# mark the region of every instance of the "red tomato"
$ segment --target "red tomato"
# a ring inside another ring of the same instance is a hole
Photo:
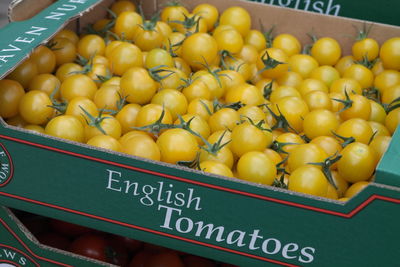
[[[124,248],[112,243],[108,242],[105,236],[98,234],[87,234],[79,237],[72,242],[69,248],[70,252],[74,253],[91,258],[105,262],[122,265],[126,265],[127,261],[127,253]]]

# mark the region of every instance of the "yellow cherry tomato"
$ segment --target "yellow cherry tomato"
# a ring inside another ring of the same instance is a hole
[[[191,67],[195,69],[200,69],[205,67],[202,65],[211,65],[217,57],[218,49],[218,44],[216,40],[212,37],[206,33],[196,33],[191,35],[185,39],[182,45],[182,57]]]
[[[207,161],[204,161],[200,162],[200,169],[205,172],[219,175],[229,177],[233,177],[233,174],[230,168],[224,164],[220,162],[216,161],[212,161],[211,160]]]
[[[255,183],[259,183],[267,185],[272,185],[276,176],[277,172],[276,167],[271,159],[266,155],[262,152],[258,151],[252,151],[246,153],[242,155],[238,161],[237,166],[237,170],[238,178]]]
[[[308,138],[313,139],[320,136],[333,136],[333,132],[335,132],[339,126],[339,121],[333,112],[325,109],[317,109],[310,112],[304,117],[303,124],[303,129],[304,133]]]
[[[284,51],[286,55],[290,57],[290,56],[301,53],[301,44],[300,42],[294,35],[286,33],[282,33],[284,34],[279,34],[274,38],[272,43],[272,47],[278,48]]]
[[[400,37],[394,37],[385,41],[382,45],[380,49],[379,55],[385,69],[387,69],[400,70],[400,54],[399,50],[400,46]]]
[[[118,140],[113,137],[106,135],[97,135],[88,140],[87,143],[89,145],[101,148],[115,151],[120,152],[122,149],[122,147]]]
[[[0,80],[0,117],[6,118],[10,118],[16,116],[19,112],[18,107],[21,99],[25,93],[24,89],[21,84],[16,81],[7,79],[2,79],[4,80]]]
[[[370,179],[375,169],[377,163],[376,159],[376,155],[372,149],[372,148],[365,144],[359,142],[355,142],[346,146],[341,152],[342,157],[340,159],[337,163],[338,173],[347,181],[353,183],[362,181],[366,181]]]
[[[180,161],[191,161],[195,158],[197,153],[199,149],[197,140],[192,134],[185,130],[178,128],[173,129],[169,129],[162,133],[158,138],[156,142],[160,150],[161,156],[161,161],[174,164]]]
[[[292,56],[291,56],[288,61],[289,67],[290,70],[294,72],[298,73],[304,78],[302,79],[309,78],[313,70],[317,68],[319,65],[318,61],[311,56],[310,55],[302,54],[296,54]]]
[[[318,39],[313,45],[311,49],[311,56],[315,58],[320,65],[328,65],[332,66],[336,64],[340,58],[341,56],[341,49],[340,45],[335,39],[328,37],[325,37]]]
[[[160,150],[158,146],[153,139],[150,138],[146,135],[136,135],[131,137],[125,141],[122,148],[122,152],[131,155],[143,158],[159,161],[161,160],[161,155]]]
[[[328,183],[327,179],[323,173],[318,167],[311,165],[303,165],[290,174],[289,178],[288,189],[292,191],[323,197],[327,197],[328,187]]]
[[[370,184],[369,183],[368,181],[361,181],[353,184],[347,189],[344,195],[346,198],[350,198],[354,196],[364,189],[366,187]]]
[[[268,48],[260,52],[257,62],[257,67],[261,73],[262,76],[268,78],[277,78],[284,73],[288,71],[289,66],[288,62],[289,58],[284,51],[278,48]],[[278,62],[276,66],[270,63],[271,59]]]
[[[45,128],[45,133],[52,136],[69,140],[79,142],[83,142],[85,136],[84,132],[84,128],[82,124],[76,117],[68,115],[61,115],[56,117],[55,117],[48,122]]]
[[[237,6],[233,6],[224,10],[221,15],[219,21],[220,25],[230,25],[232,26],[244,37],[248,34],[251,28],[251,19],[250,15],[247,10],[241,7]]]

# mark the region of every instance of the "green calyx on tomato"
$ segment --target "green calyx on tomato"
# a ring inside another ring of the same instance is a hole
[[[381,104],[381,93],[379,89],[375,87],[372,87],[368,88],[364,88],[362,91],[362,95],[368,98],[369,99],[373,100],[378,103]]]
[[[143,29],[143,30],[148,31],[156,31],[156,27],[157,23],[160,19],[160,11],[157,12],[153,14],[151,18],[149,20],[145,20],[145,18],[142,7],[141,5],[138,5],[138,11],[141,16],[143,19],[143,24],[141,24],[137,25]]]
[[[277,173],[279,173],[283,175],[288,174],[290,174],[287,171],[285,167],[288,160],[288,156],[286,156],[283,160],[276,164]],[[282,149],[282,153],[286,153],[283,151]]]
[[[127,103],[126,98],[128,97],[126,96],[122,96],[118,91],[118,96],[119,98],[116,103],[116,110],[108,109],[104,108],[100,109],[103,113],[106,113],[112,115],[116,115]]]
[[[214,112],[215,112],[224,108],[229,108],[237,111],[238,110],[244,106],[244,104],[239,101],[238,102],[230,103],[222,103],[216,99],[214,99],[213,104],[213,108]]]
[[[356,27],[357,32],[356,41],[358,41],[363,40],[367,38],[371,30],[373,24],[370,24],[367,28],[367,24],[365,23],[364,23],[362,28],[358,28]]]
[[[82,107],[80,106],[81,109],[86,116],[85,117],[86,123],[90,126],[92,126],[98,129],[99,131],[105,135],[107,135],[106,131],[101,127],[101,122],[106,119],[108,119],[111,117],[106,117],[102,116],[103,111],[101,109],[98,116],[96,117],[95,117]]]
[[[333,131],[332,130],[332,134],[336,137],[342,140],[343,140],[343,141],[341,145],[343,148],[352,143],[356,141],[354,137],[348,137],[342,136],[338,134]]]
[[[185,14],[181,14],[184,16],[184,20],[173,20],[169,22],[174,23],[181,24],[186,31],[186,34],[192,35],[191,34],[199,32],[199,28],[201,16],[199,16],[196,14],[195,14],[192,16],[188,16]],[[194,32],[190,31],[190,29],[194,29],[193,28],[195,29]]]
[[[200,154],[201,153],[197,152],[195,159],[194,159],[190,161],[178,161],[176,164],[180,166],[187,167],[193,169],[201,170],[200,163]]]
[[[228,141],[224,143],[222,143],[225,135],[226,133],[226,131],[224,131],[217,141],[218,142],[216,142],[212,144],[206,140],[205,140],[204,144],[206,145],[199,147],[210,154],[214,155],[218,155],[217,154],[220,150],[231,142],[231,140]]]
[[[83,56],[78,55],[78,64],[83,65],[83,69],[80,71],[71,72],[71,74],[84,74],[88,75],[93,79],[94,82],[102,84],[103,83],[109,80],[113,77],[112,73],[106,67],[105,71],[105,75],[101,75],[97,73],[93,72],[95,71],[95,67],[93,63],[93,56],[90,57],[92,58],[86,59],[82,57]],[[94,73],[94,77],[89,75],[90,73]],[[86,62],[84,65],[82,63]],[[102,65],[98,65],[96,66],[100,66]]]
[[[335,155],[330,156],[327,158],[322,162],[317,162],[307,163],[309,164],[319,166],[321,167],[322,171],[330,184],[337,190],[338,188],[332,175],[331,170],[332,165],[339,161],[342,157],[342,155],[338,154],[333,154]]]
[[[108,38],[110,34],[112,29],[115,25],[116,14],[111,11],[112,10],[106,9],[113,18],[105,24],[102,28],[98,29],[95,29],[93,25],[95,24],[90,24],[84,28],[85,32],[89,34],[95,34],[100,36],[104,38]]]
[[[307,143],[308,143],[312,140],[304,134],[301,134],[300,137]]]
[[[375,131],[374,131],[369,140],[367,144],[370,145],[368,144],[372,144],[371,143],[377,135],[378,134],[378,130],[377,130]]]
[[[285,183],[285,175],[283,172],[278,180],[278,178],[275,178],[273,183],[272,186],[275,187],[286,189],[288,189],[288,185],[289,184]]]
[[[79,64],[80,65],[84,67],[81,70],[77,71],[73,71],[68,74],[85,74],[85,75],[89,73],[93,70],[93,59],[95,55],[96,54],[92,54],[89,58],[86,58],[79,54],[77,54],[77,59],[76,57],[75,63]],[[111,74],[109,74],[110,76],[111,79]]]
[[[96,74],[97,79],[93,81],[95,81],[97,84],[97,82],[102,84],[103,83],[109,80],[113,77],[111,73],[107,70],[107,74],[105,76]]]
[[[51,40],[53,41],[49,41],[46,45],[46,47],[47,47],[53,51],[61,50],[63,48],[61,47],[57,47],[58,43],[56,40]]]
[[[113,40],[125,42],[129,43],[133,43],[133,41],[126,38],[126,36],[125,32],[123,32],[119,35],[115,33],[112,31],[107,31],[106,34],[105,40],[106,40],[108,44],[108,42]]]
[[[263,87],[263,95],[264,99],[269,100],[270,98],[270,96],[273,90],[274,80],[270,80],[272,81],[268,83]]]
[[[275,28],[275,25],[272,25],[269,30],[266,30],[260,19],[259,24],[260,22],[260,27],[261,31],[265,38],[266,42],[266,47],[268,48],[272,47],[273,39],[274,39],[273,32]]]
[[[285,154],[289,154],[285,149],[284,151],[284,147],[288,145],[296,145],[299,143],[287,142],[280,142],[275,140],[272,142],[271,149],[279,153]]]
[[[145,31],[156,31],[156,24],[158,20],[158,16],[156,16],[158,15],[154,16],[149,20],[144,21],[143,24],[139,25],[137,25]]]
[[[67,101],[63,100],[60,101],[55,98],[55,96],[58,92],[59,90],[59,86],[57,86],[50,95],[50,99],[52,103],[52,104],[50,107],[56,110],[59,114],[63,114],[66,112],[67,106],[68,105]]]
[[[165,44],[163,47],[163,49],[167,50],[170,55],[175,58],[175,57],[179,57],[178,56],[176,53],[176,52],[181,45],[182,45],[184,40],[181,41],[177,43],[173,44],[172,44],[170,39],[168,38],[167,37],[168,46],[167,48]]]
[[[283,64],[287,64],[284,62],[282,62],[275,59],[271,57],[270,56],[267,50],[266,50],[264,54],[261,57],[261,59],[264,65],[264,68],[260,69],[258,72],[259,74],[265,71],[266,70],[273,69],[277,67],[277,66]]]
[[[82,71],[77,72],[73,72],[73,74],[81,73],[84,74],[88,73],[89,71],[88,69],[90,68],[91,70],[90,63],[92,62],[94,55],[93,55],[88,59],[87,59],[82,56],[78,54],[76,59],[75,62],[76,63],[82,66],[84,66]]]
[[[150,77],[155,81],[160,82],[164,79],[167,78],[175,73],[173,70],[165,69],[163,69],[169,66],[164,65],[160,65],[149,69],[148,70]],[[168,74],[162,75],[160,75],[160,73],[164,73],[164,72]]]
[[[282,129],[287,132],[291,130],[292,131],[297,134],[298,132],[291,126],[289,122],[282,113],[278,105],[276,106],[279,113],[279,114],[274,113],[268,105],[270,104],[264,104],[264,105],[268,110],[275,120],[276,121],[274,125],[270,128],[273,130],[278,129]]]
[[[379,60],[376,58],[372,60],[369,60],[368,55],[369,54],[365,54],[362,58],[361,60],[354,61],[355,64],[359,64],[364,66],[368,68],[368,69],[372,69],[377,61]]]
[[[347,90],[344,91],[346,99],[342,100],[343,99],[332,98],[333,100],[343,104],[343,108],[338,111],[340,113],[352,107],[353,103],[353,102],[350,98],[348,94]]]
[[[110,35],[114,35],[113,31],[112,33],[111,31],[115,24],[115,20],[112,20],[110,21],[100,29],[98,30],[94,29],[93,24],[89,24],[89,25],[85,27],[85,32],[89,34],[95,34],[100,36],[104,38],[104,39],[108,39]],[[120,39],[119,37],[118,39]]]
[[[256,123],[251,118],[247,116],[242,116],[241,114],[241,122],[248,122],[252,125],[259,129],[259,130],[269,132],[271,133],[272,131],[269,127],[267,128],[263,126],[267,125],[268,126],[264,120],[261,120]],[[242,118],[245,118],[243,121]]]
[[[148,125],[143,126],[139,127],[132,127],[132,129],[136,130],[145,131],[154,135],[157,137],[159,136],[161,131],[167,129],[180,128],[179,125],[169,124],[164,123],[162,122],[165,115],[165,109],[163,106],[160,116],[155,122]]]
[[[221,74],[222,69],[219,68],[212,70],[207,62],[203,56],[202,58],[205,63],[198,62],[196,63],[204,67],[207,72],[217,81],[219,87],[222,88],[222,83],[220,78],[221,76],[228,77],[226,74]],[[201,76],[197,76],[195,79],[199,77]]]
[[[386,112],[387,113],[388,113],[400,107],[400,97],[398,97],[388,104],[381,103],[381,104],[384,108]]]
[[[223,144],[222,143],[223,138],[225,134],[225,132],[222,134],[216,143],[212,144],[205,138],[200,134],[194,131],[190,126],[190,125],[192,121],[195,117],[190,118],[187,122],[180,116],[178,116],[179,122],[179,124],[173,125],[177,128],[181,128],[187,131],[196,137],[200,138],[201,140],[204,144],[204,146],[200,146],[200,148],[213,155],[216,155],[223,147],[229,143],[229,141]]]
[[[307,35],[310,37],[311,41],[311,43],[304,46],[301,54],[311,55],[309,54],[311,54],[311,50],[313,45],[318,39],[318,37],[313,33],[308,33]]]
[[[228,51],[226,50],[223,50],[219,51],[219,52],[221,60],[221,65],[222,69],[227,70],[235,70],[231,67],[227,65],[226,60],[228,58],[233,60],[234,61],[238,60]]]

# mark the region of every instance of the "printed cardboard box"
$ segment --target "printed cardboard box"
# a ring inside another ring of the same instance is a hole
[[[384,3],[377,0],[371,0],[367,1],[357,0],[350,1],[346,0],[247,0],[249,1],[256,2],[301,10],[313,12],[321,14],[345,17],[365,20],[396,25],[400,25],[400,21],[398,20],[397,11],[400,7],[399,1],[393,0],[386,0]]]
[[[0,207],[0,266],[4,267],[27,266],[33,266],[37,267],[42,266],[61,266],[65,267],[80,266],[115,266],[109,264],[66,252],[61,250],[45,246],[39,243],[37,240],[29,231],[9,209],[4,207]]]
[[[400,188],[397,164],[400,133],[396,133],[389,149],[376,172],[376,181],[348,202],[341,202],[300,194],[277,188],[211,175],[196,171],[110,152],[84,145],[22,130],[0,122],[0,201],[2,205],[68,221],[176,249],[243,266],[375,266],[379,265],[396,266],[400,259],[398,251],[400,207]],[[81,18],[68,26],[80,28],[106,14],[103,5],[108,5],[113,1],[83,0],[59,0],[28,21],[13,23],[0,31],[0,35],[8,37],[0,39],[0,78],[8,73],[39,44],[51,38],[58,29],[66,25],[70,18]],[[236,0],[211,2],[221,9],[237,4],[251,11],[254,25],[261,19],[265,25],[278,25],[277,32],[291,32],[307,43],[306,33],[314,27],[315,32],[336,38],[344,44],[346,54],[349,50],[348,34],[354,33],[354,25],[361,27],[365,22],[333,17]],[[400,28],[376,23],[370,34],[381,43],[384,39],[399,35]],[[147,14],[154,12],[165,1],[144,1],[143,6]],[[181,1],[190,8],[202,1]]]

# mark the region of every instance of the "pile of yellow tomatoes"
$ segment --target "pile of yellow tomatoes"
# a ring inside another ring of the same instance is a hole
[[[392,38],[381,44],[367,36],[367,29],[361,30],[353,45],[351,54],[343,56],[341,46],[335,39],[328,37],[314,37],[309,47],[304,47],[292,33],[274,35],[253,28],[250,12],[236,5],[221,11],[211,4],[203,3],[190,10],[179,4],[173,3],[164,7],[154,17],[146,19],[140,13],[140,8],[126,0],[121,0],[112,4],[109,17],[99,20],[79,35],[69,30],[62,30],[48,43],[39,47],[7,77],[0,81],[0,116],[10,124],[49,135],[153,160],[192,167],[206,172],[289,189],[298,192],[335,199],[346,200],[363,188],[373,179],[376,166],[388,146],[400,119],[399,99],[400,95],[400,37]]]

